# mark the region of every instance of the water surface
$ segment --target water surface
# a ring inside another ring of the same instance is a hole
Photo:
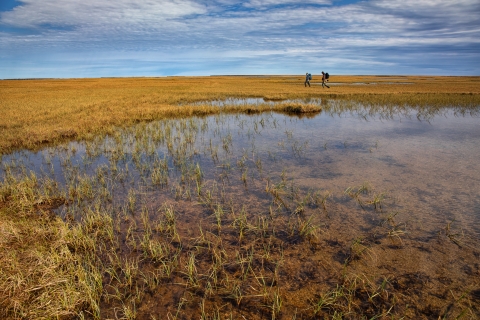
[[[227,115],[143,123],[91,141],[79,141],[34,153],[23,151],[2,157],[0,176],[5,184],[22,177],[37,177],[39,190],[47,196],[56,192],[65,200],[54,211],[64,219],[82,222],[91,210],[102,210],[118,220],[120,250],[132,255],[131,237],[142,239],[149,224],[155,226],[166,208],[175,208],[178,233],[186,250],[192,250],[205,230],[224,239],[220,248],[237,259],[239,252],[257,251],[272,243],[284,269],[278,285],[290,306],[285,316],[297,309],[296,300],[306,303],[327,284],[335,285],[339,270],[348,270],[349,274],[387,277],[394,284],[391,290],[402,295],[402,303],[416,310],[413,314],[428,317],[434,313],[424,305],[442,305],[450,292],[460,295],[468,287],[475,293],[479,290],[478,268],[480,229],[480,121],[477,110],[445,108],[430,112],[413,108],[338,108],[332,101],[330,107],[316,116],[302,117],[274,113]],[[138,307],[139,312],[170,310],[180,289],[172,284],[161,294],[165,305],[146,302]],[[255,270],[268,275],[273,269],[261,261]],[[237,267],[224,270],[228,275],[226,282],[239,276]],[[183,281],[185,272],[180,269],[176,281]],[[179,263],[187,261],[185,250]]]

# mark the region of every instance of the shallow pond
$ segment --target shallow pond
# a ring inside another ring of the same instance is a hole
[[[248,115],[226,115],[154,122],[120,130],[110,136],[87,142],[76,142],[35,153],[21,152],[3,157],[0,176],[5,182],[24,176],[35,176],[45,197],[54,193],[64,198],[54,211],[68,221],[84,222],[87,208],[96,208],[118,219],[119,251],[131,255],[141,238],[156,224],[160,239],[167,233],[172,249],[182,243],[179,265],[185,265],[174,277],[192,291],[191,304],[182,305],[186,314],[197,314],[201,294],[196,296],[197,289],[205,293],[206,282],[192,280],[184,271],[194,251],[198,261],[198,274],[208,274],[210,258],[203,258],[194,245],[207,232],[215,239],[223,239],[221,247],[225,252],[224,277],[215,297],[203,301],[210,311],[225,303],[229,304],[222,311],[262,318],[280,314],[289,319],[296,313],[311,316],[319,292],[331,290],[337,285],[342,272],[370,279],[388,279],[397,302],[392,302],[388,295],[375,303],[377,315],[393,304],[398,315],[425,318],[442,314],[450,291],[459,295],[467,289],[478,311],[480,239],[480,121],[478,110],[463,111],[449,107],[427,114],[413,108],[385,109],[355,108],[347,111],[332,107],[319,114],[303,117],[271,113]],[[157,312],[160,317],[178,310],[179,296],[186,291],[173,285],[155,289],[136,309],[140,313]],[[264,297],[260,297],[259,273],[267,277],[279,277],[268,282]],[[283,296],[285,307],[282,311],[275,309],[275,294]],[[173,232],[167,223],[170,208],[176,212]],[[251,252],[251,276],[242,267]],[[142,265],[146,271],[156,267],[154,263]],[[271,262],[266,248],[272,245]],[[166,304],[154,304],[160,296]],[[113,316],[107,307],[104,315]],[[248,308],[260,308],[258,313]]]
[[[85,174],[94,173],[99,167],[106,166],[110,172],[113,167],[121,171],[130,168],[133,185],[149,185],[144,176],[148,177],[154,166],[151,162],[166,159],[169,165],[169,180],[175,181],[181,170],[174,160],[200,165],[207,179],[217,180],[219,163],[233,171],[241,171],[238,162],[244,162],[241,167],[251,171],[255,183],[271,178],[280,177],[283,171],[289,180],[302,189],[328,190],[340,197],[346,188],[361,185],[366,182],[378,191],[390,194],[402,202],[402,206],[415,212],[415,218],[436,221],[455,220],[464,224],[463,228],[478,232],[480,205],[480,162],[476,160],[480,154],[480,134],[479,117],[475,114],[458,114],[452,109],[446,109],[428,119],[418,119],[414,109],[407,114],[368,114],[363,110],[352,112],[325,112],[310,118],[275,114],[220,116],[179,121],[168,121],[143,125],[136,128],[118,132],[117,136],[86,143],[78,142],[36,153],[22,152],[3,157],[0,179],[5,177],[5,168],[10,171],[21,168],[23,172],[33,170],[40,176],[49,177],[65,185],[68,174],[72,169]],[[239,184],[234,179],[229,185]],[[175,159],[184,156],[182,160]]]

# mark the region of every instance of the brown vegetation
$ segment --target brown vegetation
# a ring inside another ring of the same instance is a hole
[[[348,112],[359,101],[366,105],[392,106],[391,111],[406,105],[418,106],[419,115],[427,117],[437,106],[478,106],[480,99],[480,77],[332,77],[332,89],[304,88],[302,76],[280,77],[216,77],[1,81],[0,155],[22,148],[34,149],[74,139],[86,139],[80,163],[71,164],[79,152],[71,144],[53,150],[63,154],[59,159],[63,184],[28,171],[24,163],[4,164],[4,179],[0,185],[0,318],[15,319],[144,319],[287,319],[478,318],[478,264],[470,263],[473,256],[478,257],[477,242],[465,236],[451,220],[429,245],[451,251],[470,268],[463,283],[425,269],[396,268],[398,264],[422,253],[421,240],[408,236],[407,223],[393,211],[387,211],[394,197],[365,183],[347,188],[341,196],[321,188],[309,190],[301,189],[285,171],[267,176],[265,166],[281,166],[275,154],[259,155],[252,139],[251,150],[233,150],[232,135],[225,132],[220,116],[214,128],[208,128],[208,118],[189,116],[225,113],[255,113],[268,110],[298,114],[319,112],[318,105],[288,103],[216,107],[206,103],[214,99],[261,97],[268,101],[311,97],[322,99],[322,107]],[[294,140],[294,133],[285,131],[292,148],[284,148],[291,159],[303,158],[307,145]],[[359,234],[351,234],[363,218],[381,223]],[[199,151],[195,135],[209,130],[213,133]],[[265,125],[278,126],[262,118],[253,122],[253,132]],[[110,133],[111,144],[105,146],[99,136]],[[187,118],[180,120],[145,123],[156,119]],[[200,165],[199,154],[214,164]],[[101,156],[107,164],[90,167]],[[348,100],[343,104],[328,103],[335,99]],[[48,157],[42,160],[55,171]],[[383,257],[393,257],[391,261],[381,261]],[[212,135],[219,139],[212,144]]]
[[[138,122],[173,117],[182,117],[201,114],[213,114],[221,112],[247,112],[246,106],[231,106],[221,109],[206,105],[192,106],[188,103],[235,97],[240,98],[257,97],[274,100],[314,97],[342,99],[350,99],[376,104],[385,104],[462,105],[480,102],[480,77],[350,76],[332,76],[330,90],[315,85],[315,77],[311,88],[304,88],[302,76],[252,77],[219,77],[122,78],[104,79],[34,80],[0,80],[0,136],[0,155],[21,148],[35,149],[43,145],[74,138],[79,139],[89,139],[98,134],[111,132],[114,126],[127,126]],[[273,109],[269,105],[263,109]]]

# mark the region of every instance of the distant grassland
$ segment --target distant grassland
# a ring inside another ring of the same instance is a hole
[[[147,78],[119,78],[48,80],[0,80],[0,155],[22,148],[34,149],[50,144],[74,138],[87,139],[97,134],[103,134],[112,130],[114,126],[122,126],[144,121],[166,118],[213,114],[221,112],[246,112],[247,106],[228,106],[221,109],[207,105],[189,106],[190,102],[206,101],[215,99],[256,97],[270,99],[288,99],[314,97],[329,99],[346,99],[368,104],[383,104],[419,106],[468,106],[480,104],[480,77],[376,76],[331,76],[329,89],[320,87],[321,75],[313,75],[312,87],[304,87],[304,76],[274,76],[268,77],[236,76]],[[276,111],[282,111],[286,106],[276,106]],[[261,110],[271,110],[272,106],[263,106]]]

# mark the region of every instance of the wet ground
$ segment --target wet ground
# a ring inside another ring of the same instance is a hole
[[[395,318],[428,319],[464,317],[477,318],[480,311],[480,123],[478,111],[465,112],[450,107],[426,115],[415,109],[381,112],[360,108],[346,112],[331,107],[319,114],[302,117],[270,113],[170,120],[139,125],[90,142],[77,142],[35,153],[22,152],[2,157],[1,177],[28,175],[32,169],[40,181],[54,181],[66,200],[55,212],[67,221],[83,223],[89,207],[107,213],[113,218],[118,246],[112,249],[121,257],[118,270],[125,270],[128,261],[135,261],[138,272],[128,286],[125,271],[119,280],[105,273],[105,293],[101,301],[103,317],[127,316],[126,306],[133,306],[138,318],[175,319],[211,318],[256,319],[304,319],[341,316],[352,319],[391,316]],[[106,267],[115,263],[103,257]],[[48,182],[41,186],[48,193]]]

